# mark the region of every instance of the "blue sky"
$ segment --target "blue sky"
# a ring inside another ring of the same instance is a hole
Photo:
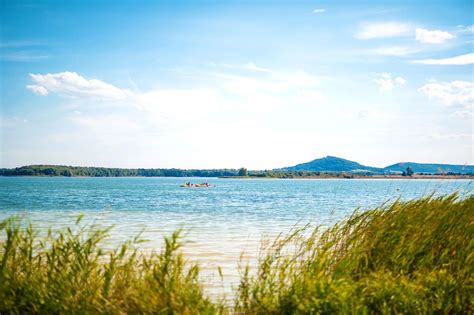
[[[327,155],[336,155],[374,166],[382,166],[401,161],[434,162],[473,164],[473,80],[473,6],[471,1],[398,1],[394,2],[368,1],[163,1],[1,1],[0,84],[0,167],[12,167],[29,164],[56,164],[122,167],[167,167],[194,168],[247,167],[255,170],[287,166]]]

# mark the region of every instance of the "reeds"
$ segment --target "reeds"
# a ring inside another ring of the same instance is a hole
[[[263,250],[255,273],[247,266],[242,269],[242,276],[233,305],[212,301],[203,293],[198,266],[187,261],[179,249],[182,245],[179,230],[166,239],[163,248],[159,253],[141,254],[138,250],[140,241],[139,236],[113,250],[102,249],[109,230],[81,223],[81,218],[70,228],[40,237],[30,225],[26,226],[17,218],[10,218],[0,223],[0,313],[29,313],[52,314],[73,313],[90,314],[101,313],[118,314],[131,313],[202,314],[230,313],[253,314],[357,314],[404,313],[421,314],[444,313],[473,313],[474,279],[474,195],[461,198],[455,194],[442,197],[431,196],[406,202],[399,201],[383,207],[365,212],[357,211],[349,218],[327,229],[306,227],[278,237]]]
[[[247,314],[298,314],[315,313],[326,314],[409,313],[413,314],[454,313],[473,313],[474,281],[474,195],[461,200],[455,194],[444,197],[428,197],[406,202],[398,201],[388,206],[364,212],[357,211],[349,218],[324,231],[315,228],[309,235],[306,230],[296,232],[289,236],[277,239],[264,253],[260,259],[256,276],[251,277],[244,269],[236,305],[237,311]]]
[[[206,314],[217,313],[219,307],[204,296],[198,280],[199,266],[187,263],[180,251],[180,230],[165,239],[165,245],[161,252],[148,255],[139,255],[137,249],[138,238],[125,243],[115,250],[107,251],[101,249],[100,244],[107,235],[108,229],[80,224],[80,218],[76,224],[76,230],[68,229],[54,233],[50,230],[47,236],[38,241],[31,225],[23,229],[16,218],[11,218],[1,223],[0,228],[6,235],[0,254],[0,313],[15,313],[66,314],[75,313],[88,314],[106,313],[117,314],[121,313]]]

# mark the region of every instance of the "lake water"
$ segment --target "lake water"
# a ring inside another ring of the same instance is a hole
[[[471,180],[405,180],[386,179],[369,180],[351,179],[292,180],[252,179],[183,178],[81,178],[41,177],[0,177],[0,220],[14,214],[22,216],[44,230],[48,227],[58,228],[72,225],[79,214],[84,213],[86,222],[94,222],[104,226],[114,225],[108,245],[113,246],[121,241],[129,239],[144,230],[143,237],[150,240],[142,245],[144,250],[159,249],[162,243],[162,237],[181,227],[185,230],[186,245],[184,250],[190,259],[199,261],[203,268],[203,276],[212,289],[216,284],[216,266],[221,266],[225,274],[226,291],[238,281],[237,264],[241,253],[246,252],[245,259],[255,260],[262,237],[273,237],[279,233],[287,231],[296,224],[330,225],[352,213],[355,208],[367,209],[397,198],[408,199],[432,193],[443,194],[458,191],[462,194],[473,193],[474,185]],[[179,185],[187,181],[196,182],[208,182],[213,186],[208,188],[183,188]]]

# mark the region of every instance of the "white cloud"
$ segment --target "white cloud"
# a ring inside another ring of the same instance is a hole
[[[435,65],[462,65],[473,64],[474,62],[474,53],[468,53],[470,54],[466,54],[449,58],[437,59],[431,59],[413,60],[412,63],[420,64]]]
[[[172,89],[154,90],[137,95],[134,99],[135,105],[138,109],[152,115],[150,118],[154,119],[163,126],[167,126],[173,128],[179,123],[188,123],[201,119],[210,113],[217,111],[220,105],[225,106],[220,98],[218,91],[208,88],[200,88],[198,89]]]
[[[302,70],[296,71],[283,71],[260,67],[251,62],[242,65],[222,64],[223,65],[212,64],[212,68],[221,68],[216,72],[200,73],[201,78],[206,77],[198,87],[157,89],[135,93],[125,100],[130,106],[146,116],[161,128],[173,130],[179,129],[184,125],[200,124],[216,116],[228,116],[228,112],[233,112],[237,116],[242,115],[268,113],[289,106],[316,106],[325,101],[325,97],[318,87],[320,78]]]
[[[401,77],[396,77],[395,80],[396,85],[404,85],[406,84],[406,80]]]
[[[401,23],[395,22],[388,22],[384,23],[363,24],[355,35],[355,38],[363,40],[373,39],[378,38],[395,37],[405,35],[410,31],[409,25]]]
[[[133,95],[129,90],[121,89],[102,81],[95,79],[86,79],[75,72],[60,72],[62,73],[34,74],[30,74],[31,79],[34,81],[35,85],[30,85],[26,87],[39,95],[46,95],[50,92],[56,93],[63,96],[74,97],[93,97],[101,99],[121,100]]]
[[[252,62],[248,62],[244,64],[223,64],[209,63],[209,65],[215,68],[221,68],[221,67],[229,69],[240,70],[268,73],[272,72],[272,70],[271,69],[255,65],[256,64]]]
[[[427,95],[429,99],[434,99],[438,101],[447,106],[452,106],[459,105],[471,110],[474,103],[474,82],[464,81],[440,82],[436,82],[431,82],[419,88],[419,91]]]
[[[406,84],[406,80],[400,76],[393,78],[391,73],[384,72],[380,74],[378,78],[374,79],[374,81],[379,87],[379,91],[382,92],[388,92],[392,90],[396,87],[402,86]]]
[[[42,86],[38,85],[27,85],[26,87],[34,93],[38,94],[43,96],[48,95],[48,90]]]
[[[468,139],[473,139],[474,141],[474,135],[473,135],[469,133],[435,133],[431,135],[430,134],[429,138],[437,140],[447,139],[450,140],[457,140],[465,138]]]
[[[416,28],[416,40],[417,40],[422,43],[433,44],[441,44],[450,39],[454,38],[454,36],[448,32],[439,30],[429,30],[420,28]]]
[[[287,139],[304,137],[311,138],[301,120],[328,114],[328,105],[320,87],[321,78],[303,70],[284,70],[263,68],[253,62],[238,66],[212,65],[213,70],[196,72],[197,83],[187,86],[136,91],[120,102],[122,106],[118,106],[111,112],[106,108],[91,107],[89,95],[74,93],[78,98],[73,102],[77,106],[68,110],[68,129],[79,143],[80,150],[74,147],[72,156],[84,157],[80,152],[86,150],[96,164],[124,163],[128,160],[136,166],[185,167],[236,167],[243,165],[257,167],[261,162],[257,162],[245,152],[237,149],[243,146],[249,151],[272,153],[270,159],[261,160],[269,167],[278,166],[281,162],[276,143],[281,141],[280,133]],[[72,95],[69,90],[65,91],[61,80],[60,88],[42,82],[37,85],[52,94]],[[54,133],[58,143],[66,142],[70,137],[60,133]],[[203,153],[190,160],[188,155],[198,151]],[[284,124],[288,119],[297,126],[291,128]],[[125,149],[134,147],[132,151]]]
[[[236,69],[236,71],[222,71],[210,73],[214,81],[212,89],[219,98],[219,108],[226,106],[237,113],[256,114],[267,113],[292,106],[312,107],[317,106],[325,101],[325,96],[320,90],[320,77],[311,74],[303,70],[291,71],[285,71],[263,68],[266,71],[253,71],[247,67],[235,66],[223,66],[226,68]],[[238,71],[243,69],[249,72]]]
[[[326,12],[326,9],[322,8],[318,9],[313,10],[314,13],[322,13]]]
[[[326,97],[322,92],[315,90],[304,90],[300,92],[296,92],[294,96],[294,100],[298,102],[299,104],[308,103],[320,103],[326,101]]]
[[[302,88],[304,87],[309,88],[317,86],[320,80],[319,78],[306,72],[302,70],[291,72],[274,72],[272,76],[273,80],[279,81],[290,86],[294,88]]]
[[[43,96],[54,93],[64,96],[78,98],[88,98],[93,97],[106,100],[123,100],[132,107],[149,114],[158,122],[167,125],[174,124],[178,121],[195,121],[208,113],[214,113],[225,108],[231,108],[245,112],[267,112],[287,104],[316,104],[324,100],[324,96],[317,88],[320,78],[303,71],[292,71],[288,72],[264,68],[250,62],[243,65],[213,65],[213,67],[221,67],[229,70],[205,74],[212,81],[196,87],[177,89],[156,89],[143,92],[132,92],[95,79],[89,80],[74,72],[66,72],[50,74],[29,74],[36,84],[26,86],[30,91]]]
[[[474,118],[474,109],[471,105],[471,108],[461,109],[456,111],[451,115],[458,118],[466,119],[470,119]],[[474,135],[473,136],[474,138]]]
[[[252,62],[239,67],[221,65],[217,72],[199,72],[200,84],[182,88],[155,89],[142,92],[137,92],[125,101],[129,106],[118,107],[113,113],[89,111],[90,107],[81,108],[82,114],[70,112],[69,121],[73,122],[74,132],[83,146],[88,146],[88,152],[100,152],[99,156],[107,162],[106,157],[112,161],[120,154],[121,163],[129,157],[132,162],[141,166],[150,165],[165,167],[236,167],[240,165],[258,165],[253,158],[237,148],[242,147],[255,152],[271,152],[272,159],[265,159],[265,165],[278,166],[282,155],[277,155],[278,145],[283,139],[300,138],[302,134],[309,139],[306,128],[299,122],[297,128],[274,129],[276,125],[282,126],[281,121],[302,119],[299,113],[303,112],[309,117],[315,117],[315,112],[328,111],[324,96],[319,90],[319,78],[305,71],[284,71],[262,68]],[[132,146],[136,152],[145,153],[138,156],[123,149]],[[203,153],[189,160],[189,155],[198,151]],[[253,69],[266,69],[259,71]]]
[[[320,78],[314,75],[308,73],[302,70],[290,71],[280,71],[256,66],[253,62],[249,62],[242,67],[238,66],[234,66],[234,68],[240,68],[251,71],[260,72],[264,75],[263,76],[257,77],[245,75],[243,76],[237,76],[240,79],[249,80],[257,83],[257,85],[271,90],[280,91],[284,91],[288,88],[301,88],[305,87],[307,88],[316,86],[320,82]],[[236,76],[230,74],[235,80]]]
[[[271,72],[271,70],[267,68],[256,66],[253,62],[249,62],[242,67],[242,68],[246,70],[261,72]]]
[[[238,94],[259,93],[281,93],[299,91],[303,89],[311,89],[316,87],[320,81],[319,77],[309,74],[302,70],[288,72],[280,71],[256,67],[259,69],[263,69],[260,74],[256,75],[241,74],[237,74],[225,72],[212,73],[221,80],[220,84],[226,91]]]
[[[231,74],[229,73],[216,73],[214,74],[218,79],[222,80],[220,84],[226,91],[237,94],[245,94],[257,92],[264,93],[277,93],[282,91],[286,87],[281,83],[268,80],[264,80],[251,76]]]
[[[96,116],[76,114],[72,117],[70,117],[70,120],[86,128],[89,132],[107,134],[121,133],[126,134],[140,129],[140,126],[136,122],[129,118],[129,117],[117,114],[105,115],[98,115]]]
[[[358,115],[359,120],[360,119],[368,118],[371,114],[371,112],[367,110],[363,110],[359,111],[357,117]]]
[[[415,53],[419,51],[419,49],[410,47],[397,46],[394,46],[390,47],[382,47],[371,50],[372,53],[380,55],[391,56],[403,56]]]

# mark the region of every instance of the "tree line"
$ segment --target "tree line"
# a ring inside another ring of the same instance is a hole
[[[235,169],[178,169],[174,168],[170,169],[159,168],[153,169],[137,168],[139,169],[116,168],[94,167],[87,167],[52,165],[31,165],[11,169],[3,168],[0,169],[0,176],[42,176],[89,177],[231,177],[235,176],[244,177],[280,178],[317,177],[348,177],[353,175],[344,173],[328,173],[316,171],[274,171],[270,170],[254,171],[250,171],[245,168]]]
[[[173,168],[169,169],[161,168],[151,168],[153,169],[139,168],[135,169],[121,168],[88,167],[53,165],[31,165],[14,168],[0,168],[0,176],[46,176],[85,177],[236,177],[283,178],[309,178],[313,177],[322,178],[357,178],[370,177],[377,174],[369,172],[331,172],[309,171],[266,170],[251,171],[245,168],[235,169],[181,169]],[[415,173],[410,166],[400,175],[410,177]],[[445,174],[435,174],[438,175],[461,175],[463,174],[449,172]],[[430,175],[430,173],[416,173],[422,175]],[[395,174],[383,174],[389,176]]]
[[[93,177],[178,177],[210,177],[233,176],[237,176],[239,171],[238,169],[211,169],[207,170],[191,169],[161,169],[163,168],[151,169],[140,168],[136,169],[116,168],[92,167],[62,166],[49,165],[33,165],[9,169],[5,168],[0,169],[0,176],[57,176],[74,177],[78,176]]]

